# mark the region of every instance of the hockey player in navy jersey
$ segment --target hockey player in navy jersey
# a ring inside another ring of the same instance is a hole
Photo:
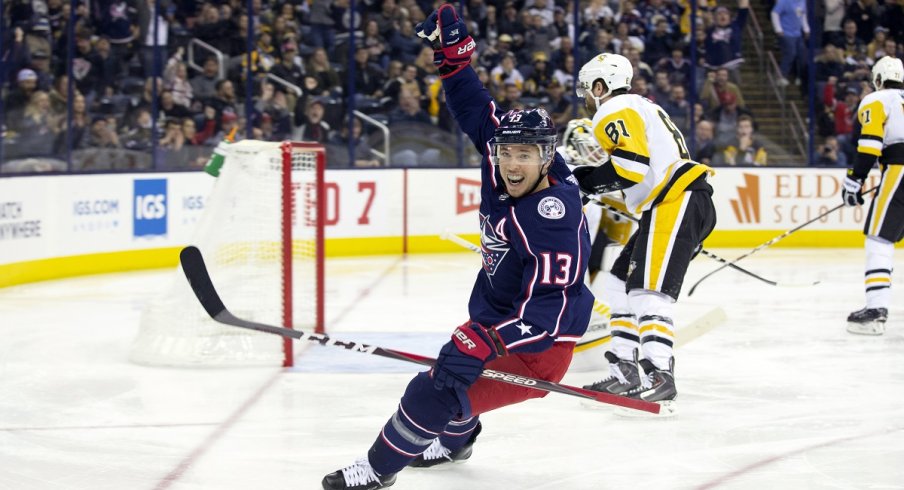
[[[323,488],[364,490],[388,487],[395,482],[397,473],[407,466],[427,467],[469,458],[480,428],[479,414],[533,398],[543,397],[545,392],[495,382],[479,377],[484,368],[531,376],[557,382],[563,377],[571,361],[574,345],[587,327],[593,299],[583,280],[589,253],[589,238],[578,187],[561,157],[556,152],[556,129],[543,109],[500,112],[468,63],[477,46],[452,6],[445,3],[416,28],[419,35],[432,43],[450,111],[483,156],[480,216],[483,268],[478,272],[469,303],[469,319],[455,329],[449,342],[442,346],[434,368],[416,375],[408,385],[396,411],[382,429],[365,457],[345,468],[329,474],[323,479]]]

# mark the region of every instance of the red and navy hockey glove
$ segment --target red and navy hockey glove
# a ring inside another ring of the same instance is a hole
[[[445,388],[455,388],[466,389],[476,382],[484,368],[485,363],[505,354],[504,348],[492,338],[493,332],[486,329],[481,325],[475,322],[468,321],[453,332],[452,339],[443,346],[433,368],[434,386],[438,391]]]
[[[434,63],[438,68],[441,78],[450,77],[461,70],[470,63],[471,56],[476,52],[476,42],[468,33],[465,22],[459,18],[453,6],[449,4],[443,4],[439,9],[431,13],[423,23],[419,23],[415,29],[418,36],[430,42],[434,50]]]

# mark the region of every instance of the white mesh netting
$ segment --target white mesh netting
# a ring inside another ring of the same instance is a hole
[[[205,211],[191,242],[201,250],[213,281],[225,305],[238,317],[272,325],[283,325],[283,275],[286,268],[283,259],[283,186],[282,169],[284,158],[280,142],[241,141],[227,146],[226,158],[217,181],[205,205]],[[283,360],[283,341],[281,337],[218,324],[209,318],[195,297],[180,268],[174,274],[172,285],[166,293],[150,301],[142,313],[139,332],[132,349],[131,360],[140,364],[218,366],[279,365]],[[316,211],[317,149],[291,147],[291,190],[294,195],[291,232],[292,248],[292,296],[293,325],[300,329],[314,329],[317,296]]]

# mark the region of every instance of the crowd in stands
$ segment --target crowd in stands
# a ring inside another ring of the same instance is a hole
[[[904,2],[887,0],[883,3],[872,0],[822,0],[817,4],[823,10],[817,12],[817,17],[822,19],[814,34],[822,49],[815,55],[816,91],[821,103],[818,105],[816,123],[818,163],[822,165],[847,166],[852,162],[856,152],[858,128],[857,109],[862,98],[874,90],[870,79],[871,69],[874,62],[886,55],[900,58],[904,52]]]
[[[394,136],[391,163],[410,165],[455,165],[456,152],[435,146],[458,131],[446,108],[431,49],[414,36],[414,26],[440,3],[426,0],[359,0],[351,13],[349,0],[252,0],[250,9],[246,0],[78,0],[72,27],[69,1],[60,0],[16,0],[2,3],[3,159],[61,155],[88,149],[128,150],[144,154],[155,147],[171,166],[202,166],[211,148],[232,132],[262,140],[302,139],[327,144],[330,166],[379,166],[380,133],[357,117],[349,131],[348,105],[389,126]],[[765,148],[755,133],[756,123],[739,88],[742,34],[749,16],[748,0],[718,7],[711,1],[699,1],[697,29],[692,34],[688,0],[466,0],[463,14],[479,46],[472,65],[502,109],[544,106],[562,130],[572,117],[587,117],[573,90],[574,76],[584,61],[601,52],[620,53],[630,59],[636,70],[633,91],[658,102],[687,137],[697,160],[714,164],[767,164]],[[822,53],[818,77],[830,101],[837,147],[845,147],[843,118],[850,117],[847,93],[856,88],[858,100],[866,89],[860,81],[870,59],[890,49],[885,41],[900,33],[886,33],[880,38],[878,7],[861,1],[846,8],[876,13],[871,24],[858,17],[833,32],[826,17],[825,37],[839,48]],[[690,37],[695,36],[698,66],[691,66]],[[249,76],[253,101],[245,103]],[[223,54],[196,46],[195,39]],[[577,2],[579,25],[572,23]]]

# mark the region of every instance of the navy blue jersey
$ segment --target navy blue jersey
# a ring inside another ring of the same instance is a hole
[[[502,114],[472,69],[468,67],[443,81],[448,108],[482,155],[480,220],[483,266],[476,279],[469,303],[470,319],[488,327],[495,327],[508,350],[515,352],[539,352],[548,349],[556,341],[578,341],[588,325],[594,297],[584,283],[584,275],[588,265],[590,241],[577,183],[561,156],[556,152],[549,174],[550,187],[516,199],[507,195],[500,171],[488,161],[489,142]]]

